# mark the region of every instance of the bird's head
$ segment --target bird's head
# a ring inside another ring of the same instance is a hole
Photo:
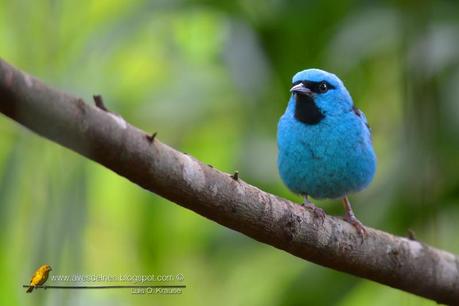
[[[41,267],[41,268],[43,272],[47,272],[52,271],[52,269],[50,265],[46,264]]]
[[[348,111],[352,109],[353,102],[349,93],[340,79],[335,75],[319,69],[307,69],[295,74],[292,80],[292,88],[290,89],[294,103],[294,114],[296,119],[307,124],[316,124],[320,122],[327,116],[335,116]]]

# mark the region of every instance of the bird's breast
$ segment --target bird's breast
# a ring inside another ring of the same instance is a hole
[[[279,123],[278,132],[278,147],[279,151],[278,164],[281,177],[288,187],[296,193],[305,193],[317,198],[336,198],[353,191],[356,191],[364,187],[370,182],[375,170],[375,158],[371,143],[364,132],[360,122],[350,117],[335,118],[328,116],[315,125],[307,125],[285,114]]]

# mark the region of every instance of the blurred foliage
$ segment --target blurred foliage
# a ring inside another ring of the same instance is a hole
[[[296,71],[309,67],[319,67],[336,73],[344,80],[358,107],[364,110],[371,125],[379,163],[377,175],[369,189],[352,197],[356,213],[365,224],[401,235],[413,228],[420,240],[459,254],[458,225],[459,211],[459,3],[452,1],[304,1],[256,0],[220,1],[64,0],[14,1],[0,0],[0,57],[53,85],[91,101],[92,93],[102,93],[109,108],[145,131],[158,131],[161,140],[227,172],[237,169],[244,180],[268,191],[299,202],[281,183],[277,174],[275,136],[277,121],[286,106],[291,77]],[[31,133],[3,117],[0,121],[0,237],[0,304],[41,305],[86,305],[90,303],[157,305],[436,305],[431,302],[397,290],[311,264],[225,228],[141,189],[106,169]],[[42,263],[52,264],[54,274],[156,274],[183,273],[188,288],[180,296],[132,295],[125,291],[49,291],[39,290],[28,296],[20,285],[28,282],[34,269]],[[334,200],[320,203],[331,214],[342,214],[341,205]]]

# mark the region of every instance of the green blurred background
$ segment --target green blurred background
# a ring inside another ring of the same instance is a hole
[[[370,188],[351,198],[357,215],[367,225],[399,235],[406,235],[408,229],[415,230],[418,240],[459,254],[459,3],[454,1],[331,1],[178,1],[104,0],[22,1],[0,0],[0,57],[55,86],[90,101],[93,93],[102,93],[108,107],[145,131],[158,131],[160,140],[228,173],[237,169],[244,180],[272,193],[300,202],[300,198],[290,193],[281,183],[276,168],[276,125],[287,104],[291,77],[294,73],[307,67],[318,67],[338,74],[351,92],[357,106],[365,112],[372,127],[378,162],[377,174]],[[31,133],[5,117],[0,116],[0,295],[0,304],[41,305],[135,304],[142,305],[437,305],[432,302],[388,287],[320,267],[248,238],[147,192],[104,168]],[[129,290],[37,290],[28,296],[20,285],[28,282],[33,271],[44,262],[52,265],[54,274],[184,274],[187,287],[181,296],[132,295]],[[341,205],[335,201],[318,202],[330,214],[342,215]]]

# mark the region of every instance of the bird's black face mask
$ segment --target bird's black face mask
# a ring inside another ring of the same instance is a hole
[[[330,89],[335,89],[335,87],[326,81],[317,82],[313,81],[299,81],[292,83],[293,87],[289,90],[295,94],[295,118],[301,122],[311,125],[317,124],[326,117],[324,115],[315,102],[314,95],[324,94]]]
[[[294,115],[296,119],[303,123],[311,125],[318,124],[325,117],[321,111],[316,104],[313,97],[311,95],[302,93],[295,93],[295,111]]]

